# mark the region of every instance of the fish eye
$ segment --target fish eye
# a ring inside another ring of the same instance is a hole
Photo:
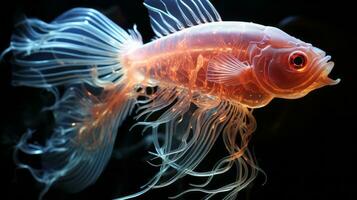
[[[290,54],[289,59],[289,63],[290,67],[294,69],[295,70],[301,71],[306,65],[307,61],[306,55],[302,52],[298,51]]]

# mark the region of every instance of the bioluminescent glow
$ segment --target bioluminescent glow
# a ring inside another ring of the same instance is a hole
[[[138,126],[151,133],[155,152],[150,152],[160,160],[157,174],[136,193],[128,196],[117,197],[120,199],[127,199],[139,196],[151,189],[168,186],[184,176],[192,176],[203,180],[202,185],[195,185],[175,197],[194,191],[205,193],[207,199],[219,193],[225,193],[225,199],[235,199],[237,193],[253,181],[259,170],[248,148],[248,144],[257,124],[252,114],[253,109],[265,106],[274,98],[299,98],[313,90],[324,86],[337,84],[340,80],[332,80],[328,76],[334,65],[324,51],[291,36],[277,28],[244,22],[222,22],[220,15],[208,0],[145,0],[144,4],[149,10],[152,28],[156,36],[151,42],[143,44],[141,36],[135,25],[132,30],[125,31],[98,11],[87,8],[76,8],[68,11],[49,23],[36,19],[26,19],[18,23],[12,37],[10,47],[3,53],[11,53],[13,60],[13,85],[43,88],[52,91],[57,100],[53,105],[44,109],[52,111],[55,119],[55,128],[45,144],[41,145],[30,140],[34,131],[30,130],[23,135],[15,149],[15,161],[18,166],[29,170],[37,181],[46,185],[41,195],[42,197],[52,185],[56,185],[70,192],[78,192],[95,182],[103,171],[111,156],[118,128],[129,114],[135,114]],[[207,171],[198,171],[197,167],[209,152],[219,136],[222,136],[227,152],[226,156],[218,160],[214,167]],[[208,187],[213,177],[221,175],[231,170],[235,170],[235,176],[225,184],[216,188]],[[22,162],[16,157],[20,151],[29,155],[41,156],[42,167],[38,168]],[[65,92],[61,95],[56,87],[65,87]],[[161,113],[155,120],[149,117],[154,113]],[[148,92],[147,88],[158,88]],[[138,109],[133,113],[134,107]]]

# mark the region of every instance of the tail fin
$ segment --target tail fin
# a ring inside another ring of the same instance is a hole
[[[134,30],[129,30],[131,34],[129,34],[106,17],[94,9],[82,8],[75,8],[63,14],[50,23],[46,23],[37,19],[26,19],[17,24],[15,33],[12,35],[10,47],[4,52],[12,51],[14,56],[13,84],[34,87],[43,87],[72,84],[77,83],[87,83],[93,86],[100,86],[104,83],[119,83],[124,73],[120,61],[120,55],[129,48],[142,45],[141,36],[134,25]]]
[[[96,10],[84,8],[76,8],[65,13],[49,24],[36,19],[27,19],[19,23],[17,31],[12,38],[10,47],[3,52],[12,52],[14,60],[13,83],[19,85],[43,88],[53,91],[56,98],[56,103],[48,109],[52,110],[55,120],[55,128],[43,146],[32,142],[33,131],[29,131],[23,135],[15,149],[14,158],[19,167],[27,168],[37,181],[46,184],[41,196],[45,194],[50,187],[55,184],[64,188],[71,192],[77,192],[94,183],[102,172],[110,157],[117,132],[117,128],[131,111],[135,102],[130,96],[132,86],[125,76],[125,67],[120,62],[122,53],[128,50],[142,44],[141,37],[134,27],[129,34]],[[36,168],[29,164],[22,163],[17,155],[21,152],[31,155],[41,155],[42,168]],[[66,90],[61,98],[54,86],[64,86]],[[97,91],[96,95],[91,92],[92,88]]]
[[[15,162],[19,167],[28,169],[36,180],[45,185],[40,197],[44,195],[51,186],[55,185],[69,192],[79,192],[96,181],[104,169],[111,156],[118,128],[127,115],[131,113],[135,103],[135,99],[131,99],[126,96],[125,88],[119,87],[114,90],[104,92],[101,97],[96,97],[84,86],[74,86],[67,89],[61,98],[52,106],[45,109],[53,111],[55,121],[55,126],[52,133],[47,139],[44,145],[40,145],[33,141],[32,137],[35,132],[30,130],[22,136],[15,149],[14,158]],[[19,153],[24,153],[30,156],[41,156],[41,168],[36,168],[29,164],[20,162]]]

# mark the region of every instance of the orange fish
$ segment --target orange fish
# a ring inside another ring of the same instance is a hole
[[[277,28],[244,22],[222,22],[220,15],[208,0],[145,0],[144,4],[149,10],[152,28],[157,37],[145,45],[135,25],[132,30],[125,31],[96,10],[85,8],[75,8],[61,15],[50,23],[35,19],[26,19],[17,24],[17,28],[11,39],[10,47],[2,54],[11,53],[14,65],[13,70],[13,85],[44,88],[52,92],[56,98],[56,102],[45,110],[52,110],[55,120],[55,125],[52,135],[48,137],[44,146],[30,140],[35,131],[29,131],[22,136],[15,149],[15,161],[18,166],[29,170],[37,181],[45,185],[40,197],[44,195],[51,186],[55,185],[71,192],[79,192],[95,182],[103,171],[111,156],[118,128],[126,117],[137,107],[135,126],[143,126],[144,130],[151,132],[155,151],[152,155],[160,160],[157,174],[136,193],[118,198],[123,199],[135,198],[154,188],[164,187],[187,175],[206,180],[203,184],[195,186],[173,197],[178,197],[188,192],[197,191],[206,193],[206,200],[219,193],[227,193],[225,199],[235,199],[239,191],[252,182],[260,170],[248,149],[248,143],[257,123],[252,114],[253,109],[265,106],[274,98],[294,99],[302,97],[313,90],[324,86],[337,84],[340,80],[327,77],[334,65],[322,50],[291,36]],[[227,156],[221,159],[208,171],[200,171],[197,167],[208,153],[221,134],[227,151]],[[212,178],[223,174],[234,169],[237,175],[229,182],[217,188],[209,187]],[[19,152],[42,157],[42,168],[36,168],[29,164],[22,162],[17,156]],[[63,94],[59,92],[58,87],[66,89]]]

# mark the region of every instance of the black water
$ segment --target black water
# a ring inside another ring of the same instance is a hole
[[[317,1],[297,0],[293,1],[233,0],[214,0],[214,4],[224,20],[247,21],[278,27],[290,34],[325,50],[336,64],[331,76],[343,79],[339,85],[316,90],[302,99],[292,100],[275,99],[267,106],[255,111],[258,127],[250,144],[261,167],[267,174],[267,183],[263,186],[264,178],[261,174],[254,183],[239,195],[239,199],[254,200],[259,199],[290,200],[313,199],[355,199],[357,195],[356,188],[356,156],[355,139],[357,119],[355,109],[356,105],[355,94],[357,90],[356,77],[356,18],[355,6],[347,1]],[[12,160],[12,147],[16,139],[25,131],[27,126],[37,126],[45,129],[51,117],[39,113],[42,105],[50,102],[51,97],[43,91],[23,87],[15,88],[10,85],[11,73],[10,63],[1,63],[0,94],[1,99],[0,116],[1,143],[0,156],[0,199],[36,199],[40,188],[26,170],[16,170]],[[136,23],[145,40],[149,41],[153,34],[150,28],[147,12],[140,0],[127,1],[101,0],[72,1],[66,0],[45,0],[31,1],[10,0],[1,2],[0,11],[0,51],[7,47],[14,24],[24,15],[49,21],[72,7],[91,7],[102,11],[114,21],[125,28],[131,28]],[[154,171],[144,161],[147,149],[143,148],[133,152],[132,156],[119,155],[120,159],[112,159],[96,184],[77,194],[68,194],[56,189],[50,191],[44,199],[109,199],[124,193],[132,192],[147,180]],[[184,179],[170,187],[151,191],[139,199],[166,199],[170,195],[175,194],[191,181]],[[143,137],[135,130],[130,138],[120,137],[117,145],[119,150],[136,142]],[[129,118],[120,130],[126,131],[134,121]],[[197,199],[196,194],[192,196],[188,195],[182,199]]]

